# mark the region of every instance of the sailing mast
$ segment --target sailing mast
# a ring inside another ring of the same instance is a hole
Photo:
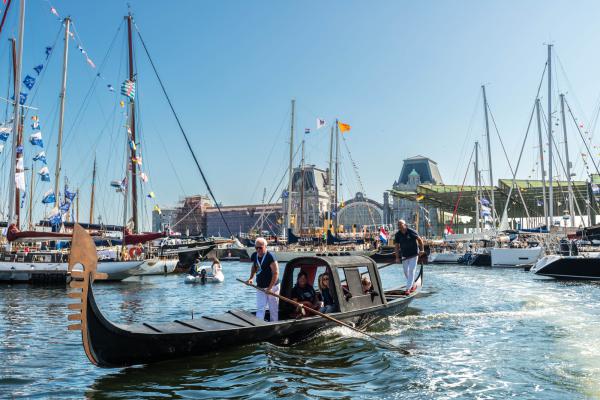
[[[31,167],[31,186],[29,200],[28,221],[28,229],[32,230],[33,228],[32,218],[33,206],[33,195],[35,188],[35,177],[34,162],[32,162]]]
[[[476,232],[480,232],[480,198],[479,175],[479,144],[477,140],[475,143],[475,152],[474,171],[475,177],[476,195],[475,199],[476,213],[475,217],[476,225]]]
[[[544,159],[544,151],[542,131],[541,121],[540,114],[540,100],[538,97],[536,100],[536,116],[538,128],[539,152],[541,170],[542,182],[543,207],[544,211],[544,217],[547,230],[550,228],[549,222],[548,205],[546,190],[546,175]]]
[[[60,106],[58,132],[57,153],[56,169],[55,172],[55,207],[59,208],[59,197],[61,164],[62,148],[62,143],[64,124],[64,116],[66,92],[67,80],[68,54],[70,31],[70,18],[66,17],[64,20],[65,30],[64,47],[63,62],[62,83],[60,97]]]
[[[135,148],[136,138],[135,100],[131,95],[129,98],[130,111],[129,109],[130,119],[129,127],[131,134],[130,140],[134,145],[130,146],[131,158],[130,162],[131,170],[130,177],[133,226],[133,232],[135,233],[139,231],[137,205],[137,169],[136,165],[137,157]],[[132,29],[132,16],[130,12],[127,17],[128,36],[129,80],[131,82],[135,82],[135,76],[133,62],[133,52]]]
[[[574,200],[572,183],[571,168],[571,164],[569,158],[569,154],[567,132],[565,115],[564,104],[565,100],[564,98],[565,94],[560,94],[561,107],[561,111],[563,131],[565,151],[565,157],[567,178],[568,192],[569,211],[570,221],[571,227],[575,226],[574,215]]]
[[[11,155],[11,165],[9,181],[9,200],[8,223],[15,221],[15,211],[19,204],[16,200],[16,174],[17,156],[16,152],[17,148],[17,141],[21,109],[19,104],[21,75],[21,64],[23,49],[25,10],[25,0],[20,0],[20,15],[18,41],[17,46],[13,46],[14,94],[13,137]]]
[[[287,233],[291,228],[292,201],[292,190],[293,168],[294,130],[295,104],[295,99],[291,99],[291,113],[290,136],[290,142],[289,165],[289,172],[288,190],[287,217],[287,224],[286,228],[285,237],[287,237]]]
[[[96,157],[94,158],[93,171],[92,179],[91,194],[90,206],[89,219],[89,225],[93,224],[94,208],[95,187],[96,173]]]
[[[548,70],[548,74],[547,78],[548,82],[548,108],[547,112],[548,144],[548,158],[549,166],[548,170],[549,174],[549,216],[551,225],[553,225],[554,215],[553,177],[553,144],[552,121],[552,67],[551,62],[552,48],[552,44],[547,44],[548,57],[547,62]],[[550,224],[548,230],[550,233]]]
[[[300,167],[301,169],[301,177],[300,200],[300,205],[299,226],[299,230],[300,236],[302,236],[303,224],[304,202],[304,188],[305,166],[305,140],[303,137],[302,144],[302,155]]]
[[[338,225],[338,198],[339,176],[339,123],[336,118],[335,125],[335,131],[336,129],[335,136],[335,180],[334,203],[335,217],[334,221],[335,233],[337,233]]]
[[[488,157],[489,177],[491,188],[491,197],[492,219],[492,225],[494,229],[496,226],[495,220],[496,214],[494,194],[494,184],[492,166],[491,148],[490,139],[489,125],[488,112],[488,107],[486,93],[485,85],[482,85],[483,98],[484,102],[484,108],[485,124],[487,145]]]

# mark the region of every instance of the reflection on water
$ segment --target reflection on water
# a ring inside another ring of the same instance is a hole
[[[0,285],[0,393],[46,397],[133,398],[180,397],[203,398],[260,398],[271,397],[324,398],[498,398],[506,397],[552,399],[600,397],[600,284],[543,281],[519,270],[498,270],[451,266],[430,266],[426,268],[425,291],[411,306],[405,315],[381,321],[371,328],[372,333],[399,346],[412,349],[414,355],[407,357],[380,346],[345,328],[330,329],[309,340],[292,347],[280,347],[263,343],[232,349],[219,349],[207,355],[124,369],[99,369],[90,365],[83,352],[79,332],[67,332],[67,288]],[[147,277],[121,282],[96,285],[97,300],[104,313],[116,322],[165,321],[254,305],[255,295],[233,279],[249,275],[247,264],[225,263],[226,283],[214,285],[184,285],[182,275]],[[402,281],[400,269],[391,267],[382,271],[383,281],[392,286]]]

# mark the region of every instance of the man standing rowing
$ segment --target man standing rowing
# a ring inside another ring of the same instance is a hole
[[[279,294],[279,270],[278,263],[273,254],[267,251],[267,243],[266,239],[260,237],[255,240],[255,247],[256,251],[252,254],[251,259],[252,263],[251,276],[246,282],[253,285],[253,279],[256,274],[256,286],[272,293]],[[267,294],[262,291],[257,291],[256,296],[257,308],[256,317],[264,321],[265,308],[268,304],[270,319],[271,322],[278,321],[278,298]]]
[[[406,222],[401,218],[398,222],[398,230],[394,236],[395,247],[396,263],[400,263],[401,259],[402,259],[403,268],[406,279],[406,293],[407,295],[416,290],[416,285],[414,285],[415,276],[415,272],[417,264],[418,256],[425,254],[424,249],[424,243],[416,231],[407,227]]]

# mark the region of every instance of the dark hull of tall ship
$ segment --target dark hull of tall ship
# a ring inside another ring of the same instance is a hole
[[[475,266],[479,266],[490,267],[491,265],[491,254],[487,253],[482,253],[484,254],[473,254],[472,256],[467,263],[468,265]]]
[[[580,256],[563,256],[532,270],[537,275],[551,277],[556,279],[569,280],[600,280],[600,258]]]

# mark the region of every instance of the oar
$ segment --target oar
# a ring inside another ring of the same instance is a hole
[[[400,352],[405,355],[409,355],[411,354],[408,350],[401,348],[368,333],[360,330],[348,324],[319,311],[306,307],[299,303],[293,300],[275,293],[266,290],[258,287],[245,281],[235,278],[240,282],[257,290],[269,295],[276,297],[281,300],[297,307],[300,307],[313,313],[321,317],[331,321],[339,325],[343,326],[361,334],[369,337],[379,342],[392,349]]]

